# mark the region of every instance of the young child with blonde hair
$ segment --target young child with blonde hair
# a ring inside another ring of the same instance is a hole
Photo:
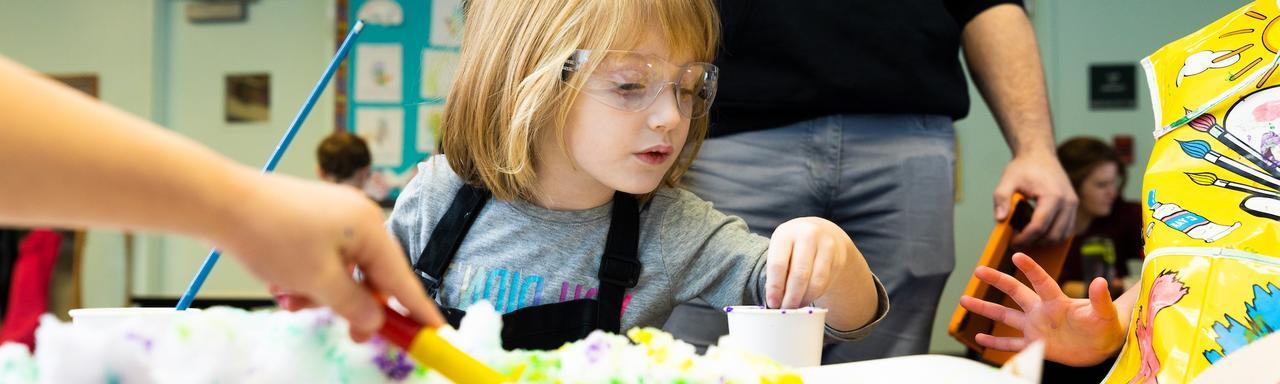
[[[783,309],[811,305],[828,307],[827,335],[849,341],[867,334],[888,309],[887,296],[850,238],[837,225],[819,218],[798,218],[780,226],[771,239],[752,234],[740,219],[722,214],[692,194],[675,186],[692,161],[707,130],[707,113],[715,95],[719,72],[712,63],[720,26],[711,0],[477,0],[468,2],[461,56],[442,122],[442,153],[419,164],[419,173],[402,192],[388,223],[428,290],[456,325],[465,306],[486,299],[504,314],[503,344],[509,348],[554,348],[599,329],[615,332],[637,326],[661,326],[677,304],[699,297],[716,306],[758,304]]]

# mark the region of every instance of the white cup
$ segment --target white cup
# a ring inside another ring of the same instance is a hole
[[[73,309],[69,311],[74,326],[90,329],[101,330],[107,330],[127,326],[139,329],[152,330],[164,329],[176,318],[190,312],[199,310],[190,308],[186,311],[178,311],[171,307],[121,307],[117,308],[91,308]]]
[[[816,366],[820,365],[826,309],[822,308],[807,307],[795,309],[767,309],[761,306],[731,306],[724,309],[728,316],[729,335],[735,345],[749,352],[768,357],[784,365],[795,368]]]

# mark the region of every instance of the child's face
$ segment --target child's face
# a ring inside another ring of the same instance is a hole
[[[562,167],[558,171],[548,172],[540,171],[540,176],[562,176],[560,180],[546,180],[583,192],[612,195],[614,190],[635,194],[649,193],[657,188],[680,154],[688,135],[690,120],[682,115],[676,103],[673,87],[667,86],[648,108],[634,112],[621,110],[586,95],[579,95],[571,109],[565,132],[568,152],[572,154],[572,160],[564,158],[560,147],[554,144],[554,138],[541,141],[536,149],[539,159],[549,160],[544,165]],[[679,65],[692,61],[690,57],[672,57],[665,43],[659,39],[650,39],[632,51],[643,54],[654,55]]]

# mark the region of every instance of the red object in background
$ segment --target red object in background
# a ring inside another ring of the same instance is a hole
[[[1113,146],[1123,163],[1127,165],[1132,164],[1134,159],[1133,148],[1134,138],[1130,135],[1113,135]]]
[[[11,341],[22,343],[34,350],[34,334],[39,322],[40,315],[47,311],[50,283],[62,240],[60,234],[48,229],[38,229],[30,232],[20,243],[18,257],[13,270],[13,276],[9,290],[9,300],[2,327],[0,327],[0,343]]]

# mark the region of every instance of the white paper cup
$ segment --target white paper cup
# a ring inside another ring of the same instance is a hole
[[[138,307],[122,307],[118,308],[91,308],[73,309],[69,311],[73,325],[89,329],[106,330],[127,326],[141,329],[156,330],[166,328],[176,317],[199,310],[195,309],[189,309],[185,312],[169,307],[154,307],[150,308]]]
[[[797,368],[820,365],[826,309],[809,307],[794,309],[766,309],[760,306],[731,306],[724,309],[728,316],[729,333],[734,344],[750,352],[771,358],[784,365]]]

